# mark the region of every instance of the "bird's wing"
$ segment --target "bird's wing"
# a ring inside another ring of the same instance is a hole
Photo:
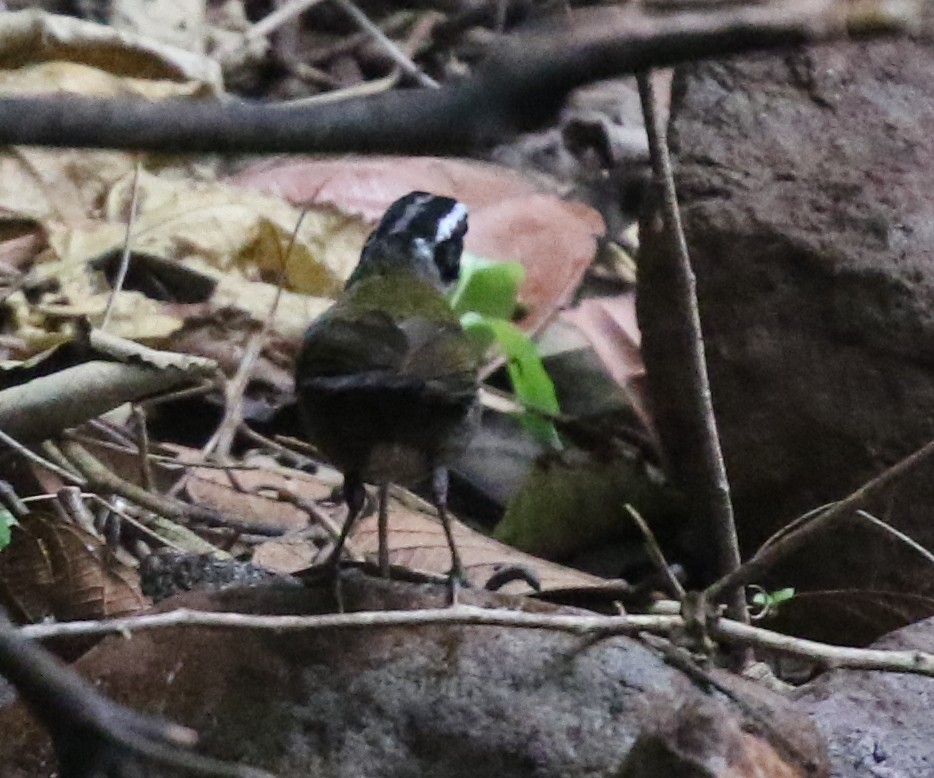
[[[393,372],[398,370],[404,359],[408,347],[406,338],[391,316],[382,311],[372,310],[351,314],[336,307],[317,318],[306,330],[302,348],[299,354],[297,373],[301,378],[337,377],[370,372]]]
[[[334,308],[309,326],[299,358],[299,388],[313,386],[324,391],[412,391],[432,395],[468,396],[476,390],[476,356],[456,322],[440,322],[417,316],[405,316],[398,319],[381,309],[350,313]]]

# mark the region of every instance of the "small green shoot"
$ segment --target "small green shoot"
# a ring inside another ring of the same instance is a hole
[[[787,587],[770,592],[758,586],[752,586],[752,595],[749,602],[757,609],[754,618],[760,619],[769,615],[773,616],[777,614],[781,603],[791,600],[795,595],[795,589],[792,587]]]
[[[18,525],[18,522],[11,512],[5,509],[0,509],[0,551],[9,545],[12,539],[12,527]]]
[[[553,383],[545,370],[535,343],[509,320],[516,308],[518,288],[524,278],[524,268],[518,263],[494,261],[466,254],[462,261],[460,277],[451,297],[451,305],[461,316],[461,322],[466,333],[483,349],[494,343],[507,361],[507,371],[519,402],[530,410],[520,415],[520,422],[542,444],[551,448],[561,448],[561,443],[553,424],[542,414],[553,415],[560,411]]]

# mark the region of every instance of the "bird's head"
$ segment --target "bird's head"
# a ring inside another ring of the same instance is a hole
[[[404,270],[428,281],[442,291],[457,281],[467,224],[467,208],[455,199],[418,191],[414,191],[400,198],[390,205],[377,227],[369,236],[362,251],[360,261],[347,283],[347,289],[362,279]]]

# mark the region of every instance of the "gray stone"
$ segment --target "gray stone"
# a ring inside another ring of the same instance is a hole
[[[670,136],[685,227],[696,274],[713,395],[745,551],[752,551],[772,532],[801,513],[843,496],[934,437],[934,110],[934,51],[929,45],[900,41],[841,45],[689,66],[675,76]],[[651,257],[663,248],[657,234],[647,230],[639,301],[644,353],[657,404],[659,425],[676,478],[698,492],[696,433],[684,411],[685,376],[670,322],[670,284],[652,272]],[[870,528],[841,528],[777,574],[778,582],[819,586],[853,586],[934,591],[929,565]],[[927,465],[871,507],[928,547],[934,545],[934,468]]]

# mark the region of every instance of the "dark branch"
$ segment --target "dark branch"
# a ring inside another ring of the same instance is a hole
[[[931,3],[915,0],[896,6],[883,0],[789,0],[750,6],[730,6],[707,12],[647,13],[635,5],[576,16],[575,25],[545,34],[514,36],[493,52],[472,77],[435,90],[403,90],[327,104],[299,106],[239,102],[104,100],[74,97],[7,98],[0,100],[0,144],[141,149],[156,151],[266,153],[291,152],[456,152],[484,146],[548,122],[571,89],[592,81],[701,58],[836,39],[850,35],[865,36],[917,31],[930,25]]]
[[[134,765],[145,762],[174,767],[193,775],[233,778],[273,778],[267,772],[238,765],[222,763],[190,752],[195,736],[192,731],[158,718],[146,716],[120,706],[103,697],[92,685],[54,659],[47,651],[19,636],[5,617],[0,614],[0,671],[17,689],[23,701],[50,733],[59,763],[61,778],[94,778],[98,776],[132,774]]]

